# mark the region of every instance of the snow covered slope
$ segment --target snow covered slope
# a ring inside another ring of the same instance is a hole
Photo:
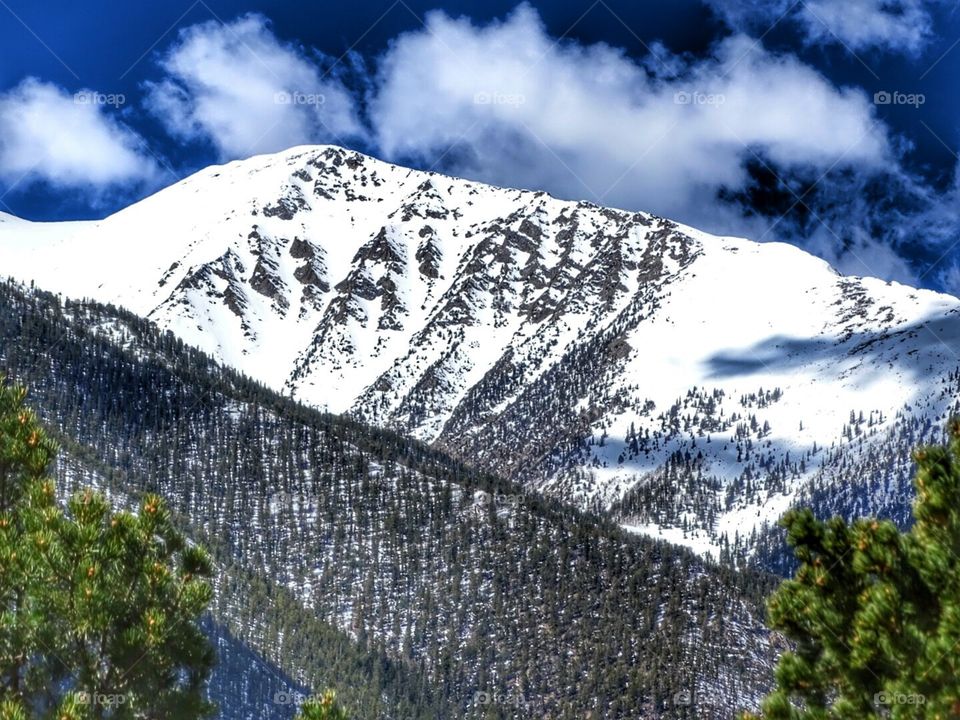
[[[123,305],[256,378],[311,404],[408,432],[472,462],[581,503],[613,509],[627,525],[708,551],[776,516],[842,452],[862,455],[888,439],[905,417],[933,426],[955,404],[960,342],[960,299],[872,279],[840,276],[827,264],[791,246],[711,236],[654,216],[562,201],[541,193],[504,189],[406,169],[335,147],[301,147],[205,170],[98,223],[35,224],[0,215],[0,271],[52,291]]]

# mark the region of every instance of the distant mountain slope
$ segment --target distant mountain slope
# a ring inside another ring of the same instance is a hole
[[[101,222],[42,226],[8,218],[0,226],[3,271],[74,298],[88,296],[125,306],[253,377],[310,404],[412,435],[471,463],[588,507],[610,509],[626,526],[713,553],[775,519],[841,450],[850,460],[884,444],[898,418],[940,422],[950,403],[939,390],[960,364],[960,299],[872,279],[839,276],[825,263],[790,246],[714,237],[646,214],[623,212],[401,168],[334,147],[305,147],[207,169]]]
[[[276,667],[251,650],[249,646],[237,638],[224,626],[209,622],[209,632],[217,657],[217,665],[213,671],[209,685],[209,694],[218,704],[217,720],[292,720],[296,713],[300,699],[310,694],[308,689],[294,682]]]
[[[192,535],[212,547],[220,570],[214,616],[231,634],[296,683],[309,687],[337,686],[357,718],[732,718],[737,707],[753,706],[769,684],[774,647],[761,622],[759,606],[771,583],[764,577],[717,567],[684,550],[627,534],[609,522],[530,495],[460,464],[417,442],[299,406],[224,367],[130,314],[91,304],[60,304],[51,296],[3,283],[0,287],[0,366],[32,386],[31,400],[64,443],[61,484],[97,483],[119,500],[149,489],[167,497]],[[289,711],[261,697],[272,684],[245,681],[235,669],[215,683],[238,719],[260,702],[271,719]],[[237,649],[227,659],[233,669],[246,662]],[[252,697],[230,696],[238,686]]]

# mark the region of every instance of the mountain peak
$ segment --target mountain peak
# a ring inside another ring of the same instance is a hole
[[[871,438],[894,432],[899,412],[930,418],[945,412],[938,388],[959,363],[949,348],[960,339],[960,300],[869,278],[841,277],[826,263],[792,246],[713,236],[646,213],[617,210],[403,168],[336,146],[303,146],[206,169],[100,222],[35,225],[0,216],[0,242],[9,274],[51,290],[126,306],[225,362],[310,404],[410,433],[471,462],[591,506],[618,507],[633,526],[705,549],[774,517],[845,448],[868,453],[866,436],[851,436],[850,412],[872,418]],[[672,483],[673,510],[659,514],[638,504],[638,488]]]

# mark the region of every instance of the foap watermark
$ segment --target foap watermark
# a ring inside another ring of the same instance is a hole
[[[276,705],[291,705],[300,706],[312,697],[296,691],[278,691],[274,693],[273,702]]]
[[[118,108],[126,103],[126,98],[124,94],[120,93],[103,93],[94,91],[84,90],[74,94],[74,103],[78,105],[107,106]]]
[[[295,502],[300,499],[299,496],[293,493],[279,491],[268,494],[268,501],[271,506],[277,505],[278,506],[286,506],[291,505]]]
[[[874,104],[879,105],[910,106],[917,108],[925,104],[926,100],[925,95],[921,93],[906,93],[898,91],[889,91],[884,90],[874,93]]]
[[[297,91],[281,91],[274,94],[274,103],[278,105],[313,106],[320,106],[325,104],[326,100],[325,95],[320,93],[308,93]]]
[[[85,692],[81,692],[76,695],[78,703],[85,705],[109,708],[116,708],[124,705],[127,701],[127,696],[123,694],[95,693]]]
[[[877,705],[887,706],[900,705],[906,705],[917,706],[924,705],[926,700],[924,695],[916,693],[903,693],[882,691],[874,695],[874,703]]]
[[[317,503],[318,499],[314,494],[278,491],[268,494],[267,499],[268,505],[271,511],[275,512],[285,509],[289,509],[299,507],[312,507]]]
[[[678,91],[674,93],[674,103],[678,105],[713,106],[720,106],[726,103],[726,98],[724,94],[718,93],[709,93],[696,90],[691,91]]]
[[[488,92],[479,92],[474,95],[474,104],[481,105],[511,106],[516,107],[525,104],[527,98],[523,95],[518,93]]]
[[[479,516],[485,515],[490,507],[496,509],[505,508],[516,509],[522,504],[522,495],[516,494],[489,493],[485,492],[477,492],[474,497],[473,513]]]
[[[477,691],[473,698],[475,706],[493,706],[507,708],[512,708],[530,710],[534,706],[533,702],[520,695],[514,694],[504,694],[496,692],[486,691]]]

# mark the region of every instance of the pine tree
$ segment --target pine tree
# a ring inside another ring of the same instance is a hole
[[[202,718],[214,710],[204,697],[205,684],[214,661],[213,651],[196,622],[211,600],[211,562],[203,549],[189,546],[172,524],[169,511],[159,497],[147,495],[136,513],[114,512],[104,496],[90,490],[82,491],[61,506],[47,472],[58,450],[26,405],[23,388],[8,387],[0,377],[0,679],[0,718],[12,720],[53,716],[62,720],[147,717]]]
[[[838,518],[822,523],[808,509],[787,514],[783,522],[801,565],[794,578],[784,582],[769,602],[769,622],[796,644],[783,655],[776,671],[776,690],[764,701],[762,717],[772,720],[803,720],[893,718],[960,719],[960,514],[960,418],[947,425],[948,445],[920,448],[914,453],[916,498],[913,508],[914,525],[904,534],[891,522],[865,518],[850,524]]]
[[[306,701],[301,708],[301,711],[296,720],[349,720],[347,713],[337,702],[335,692],[328,690],[318,699],[311,699]]]

